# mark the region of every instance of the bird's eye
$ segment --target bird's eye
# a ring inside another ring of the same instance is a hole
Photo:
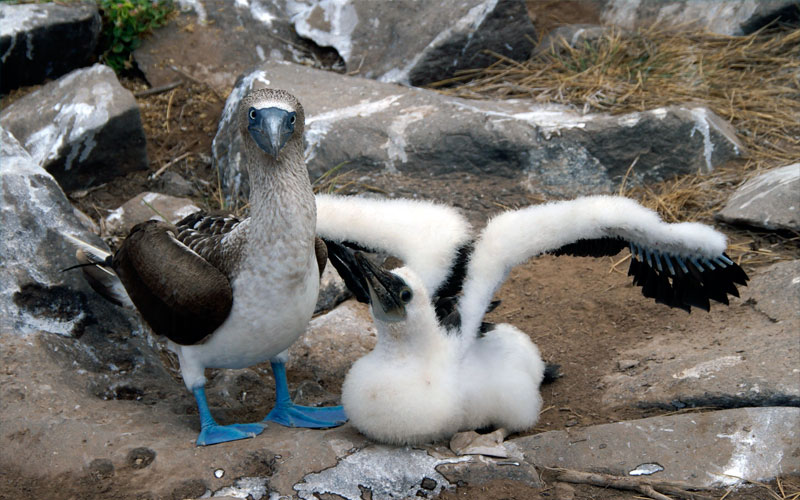
[[[410,289],[405,288],[407,289],[402,290],[400,294],[400,298],[402,302],[406,304],[408,303],[412,300],[413,294]]]
[[[249,112],[249,117],[251,120],[255,120],[257,116],[256,110],[253,108],[251,108]]]
[[[296,120],[296,115],[294,114],[292,114],[290,118],[290,124],[293,125],[295,124]]]

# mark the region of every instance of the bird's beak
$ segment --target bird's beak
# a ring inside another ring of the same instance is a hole
[[[248,130],[259,147],[264,151],[276,159],[279,153],[293,133],[294,129],[293,123],[291,122],[292,114],[279,108],[271,107],[272,108],[252,109],[249,118]]]
[[[406,317],[406,306],[400,298],[401,291],[409,289],[406,283],[398,276],[381,268],[360,252],[355,252],[356,262],[369,291],[370,301],[374,317],[381,321],[389,323],[403,321]]]

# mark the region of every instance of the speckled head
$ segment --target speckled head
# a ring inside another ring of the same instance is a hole
[[[253,91],[243,98],[239,107],[240,121],[243,137],[250,136],[258,147],[276,160],[282,149],[291,141],[298,141],[302,143],[304,127],[304,112],[302,106],[294,96],[284,90],[272,89],[259,89]]]

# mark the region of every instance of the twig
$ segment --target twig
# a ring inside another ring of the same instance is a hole
[[[171,166],[193,154],[192,152],[186,152],[181,155],[175,158],[167,163],[163,166],[158,169],[155,173],[150,176],[150,180],[154,180],[160,176],[163,172]]]
[[[624,190],[626,182],[631,172],[638,161],[641,155],[637,155],[627,170],[622,180],[619,190],[619,196],[623,196],[625,191]]]
[[[162,86],[156,87],[135,92],[133,97],[144,97],[161,93],[174,89],[183,84],[183,81],[177,81]]]
[[[171,132],[170,131],[169,125],[170,113],[173,100],[176,91],[174,89],[170,94],[166,111],[165,126],[167,133]]]
[[[636,491],[656,500],[671,500],[664,493],[678,497],[686,499],[712,500],[711,497],[699,495],[692,491],[710,491],[714,488],[691,485],[685,482],[675,481],[662,481],[641,477],[623,477],[597,473],[590,473],[579,471],[559,468],[554,470],[558,472],[556,480],[576,484],[587,484],[595,486],[632,491]]]

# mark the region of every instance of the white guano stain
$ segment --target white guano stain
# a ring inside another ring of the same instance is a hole
[[[786,414],[787,408],[755,409],[750,412],[751,417],[744,421],[738,423],[736,431],[729,433],[718,433],[716,438],[730,440],[733,450],[727,463],[720,468],[720,472],[707,472],[713,479],[725,486],[739,484],[745,481],[759,481],[768,480],[782,473],[783,452],[788,449],[786,443],[796,439],[798,424],[798,414]]]
[[[383,446],[372,446],[356,452],[340,460],[336,466],[319,472],[306,475],[300,483],[294,485],[294,489],[302,500],[316,499],[317,495],[326,493],[350,499],[362,498],[361,486],[370,490],[373,500],[387,500],[401,498],[414,498],[423,478],[429,478],[436,482],[436,487],[429,493],[432,498],[452,486],[447,479],[435,469],[440,465],[471,461],[470,457],[444,458],[434,458],[423,450]]]
[[[198,23],[203,24],[207,24],[207,14],[205,8],[203,4],[200,0],[177,0],[179,4],[182,11],[194,11],[197,17]]]
[[[59,88],[73,88],[69,95],[64,96],[61,101],[52,106],[55,115],[41,128],[32,133],[25,139],[25,146],[36,163],[41,166],[59,157],[65,144],[72,148],[66,153],[65,170],[70,171],[76,160],[85,161],[97,144],[96,135],[111,118],[111,104],[114,91],[108,82],[100,82],[88,87],[82,87],[75,84],[75,80],[90,81],[95,77],[91,75],[112,71],[105,66],[95,65],[89,69],[74,72],[62,78],[59,82]]]
[[[322,0],[308,4],[293,0],[287,0],[286,8],[298,34],[303,37],[309,38],[319,45],[333,47],[345,61],[349,61],[351,56],[353,43],[352,35],[359,21],[355,6],[348,0]],[[322,11],[323,18],[329,27],[328,31],[308,24],[308,20],[318,8]]]
[[[0,32],[5,36],[9,36],[12,40],[12,44],[0,60],[4,62],[6,57],[14,47],[17,34],[29,31],[38,26],[44,25],[49,16],[46,8],[37,4],[20,4],[22,5],[3,6],[3,17],[0,17]]]
[[[512,113],[495,110],[483,109],[461,101],[451,100],[451,104],[458,108],[489,117],[497,118],[501,120],[515,120],[522,121],[537,127],[544,135],[547,140],[554,134],[558,134],[561,130],[576,128],[580,129],[585,128],[587,122],[592,120],[597,115],[583,115],[572,112],[562,107],[546,106],[530,107],[529,111]]]
[[[744,361],[741,356],[725,356],[719,358],[703,362],[672,375],[672,378],[681,380],[685,379],[706,377],[726,368],[737,365]]]
[[[306,161],[312,160],[315,156],[316,149],[335,123],[342,120],[358,117],[366,117],[378,113],[387,109],[402,97],[401,95],[390,95],[378,101],[365,101],[355,105],[309,116],[306,120],[306,131],[305,135],[306,143],[305,155]]]
[[[261,0],[253,0],[249,7],[252,17],[263,24],[267,27],[271,27],[273,22],[277,19],[277,16],[271,12]],[[241,3],[247,5],[247,0],[245,0]],[[237,7],[240,5],[238,5],[241,0],[237,0]]]
[[[380,148],[386,150],[388,159],[387,166],[390,172],[396,172],[395,162],[398,161],[405,164],[408,160],[406,149],[407,143],[405,135],[405,131],[410,124],[422,120],[427,116],[435,112],[436,108],[432,106],[415,106],[404,110],[394,119],[387,129],[388,135],[387,141]]]
[[[746,201],[739,206],[739,209],[744,209],[754,202],[762,198],[770,196],[773,191],[791,184],[800,182],[800,162],[772,170],[745,183],[734,195],[736,199],[746,199]]]
[[[707,114],[707,110],[704,108],[692,108],[691,112],[695,119],[695,124],[690,133],[690,137],[693,137],[696,131],[701,133],[703,137],[704,158],[705,160],[707,172],[713,171],[712,156],[714,150],[714,146],[711,140],[710,133],[710,126]]]

